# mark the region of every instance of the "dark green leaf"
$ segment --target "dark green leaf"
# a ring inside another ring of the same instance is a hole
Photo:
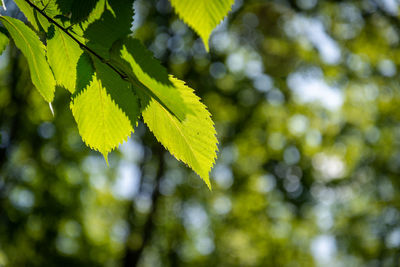
[[[71,22],[74,23],[82,22],[82,21],[86,20],[96,6],[96,4],[100,1],[98,0],[83,0],[85,1],[79,0],[74,0],[71,6],[71,14],[72,12],[71,18]]]
[[[114,42],[127,36],[131,33],[134,12],[133,9],[133,0],[108,0],[109,7],[105,10],[100,18],[89,25],[89,26],[85,32],[84,37],[90,41],[86,44],[105,58],[109,58],[109,51]]]

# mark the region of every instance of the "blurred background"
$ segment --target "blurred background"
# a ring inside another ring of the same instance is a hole
[[[400,37],[399,0],[322,1],[314,0],[237,0],[229,17],[214,32],[210,42],[211,52],[207,54],[199,37],[176,17],[167,0],[136,0],[133,32],[174,75],[188,83],[202,99],[213,115],[220,143],[217,163],[211,172],[213,192],[190,170],[164,150],[141,121],[132,138],[109,156],[109,168],[100,154],[83,145],[69,107],[69,93],[59,88],[54,104],[55,116],[31,84],[25,60],[12,43],[0,59],[0,266],[345,266],[400,266],[400,82],[397,69],[400,63]],[[9,16],[24,18],[10,1],[6,1]]]

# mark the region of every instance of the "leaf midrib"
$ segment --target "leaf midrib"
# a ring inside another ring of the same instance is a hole
[[[98,91],[100,100],[101,111],[102,115],[101,125],[103,126],[102,129],[103,140],[103,144],[106,143],[106,137],[105,139],[106,133],[105,120],[104,103],[102,93],[102,85],[99,79],[97,82],[98,87]],[[104,151],[107,151],[106,147],[107,146],[103,147]]]
[[[177,129],[181,135],[188,146],[192,156],[192,161],[195,161],[197,164],[198,165],[199,163],[196,158],[194,149],[193,148],[180,128],[176,123],[173,118],[170,114],[165,108],[160,105],[160,106],[163,110],[168,116],[169,118],[173,123],[173,124]],[[192,166],[193,168],[195,167],[193,166]]]

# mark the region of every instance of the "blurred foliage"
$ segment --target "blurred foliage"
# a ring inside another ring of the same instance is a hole
[[[31,84],[26,62],[12,45],[0,59],[0,266],[390,266],[400,266],[400,124],[400,87],[397,70],[400,63],[399,44],[400,23],[398,1],[372,0],[346,1],[311,0],[277,1],[237,0],[230,17],[212,34],[209,55],[205,50],[201,40],[174,15],[167,0],[136,0],[135,33],[176,76],[186,81],[201,96],[213,115],[220,142],[219,159],[212,173],[213,192],[209,191],[194,174],[162,149],[140,122],[136,135],[110,156],[108,168],[102,158],[83,145],[69,111],[67,94],[60,90],[54,104],[55,118]],[[19,16],[11,1],[6,1],[9,15]]]

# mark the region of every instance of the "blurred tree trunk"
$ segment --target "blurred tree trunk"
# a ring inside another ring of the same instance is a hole
[[[163,149],[160,144],[155,147],[157,148],[153,148],[153,155],[157,155],[158,159],[158,168],[154,183],[153,189],[151,197],[151,206],[150,211],[144,224],[141,232],[142,234],[142,241],[139,247],[133,250],[129,245],[134,240],[130,240],[136,236],[132,235],[134,226],[131,219],[130,224],[131,234],[126,243],[125,255],[123,262],[123,266],[128,267],[136,266],[141,258],[144,250],[151,238],[154,228],[155,230],[154,219],[157,212],[158,203],[158,199],[160,195],[159,188],[161,179],[165,172],[165,164],[163,154]],[[128,212],[131,213],[135,211],[133,207],[134,201],[131,201],[131,206]],[[144,176],[145,176],[142,172],[142,180]],[[133,216],[133,214],[128,214],[128,216]]]

